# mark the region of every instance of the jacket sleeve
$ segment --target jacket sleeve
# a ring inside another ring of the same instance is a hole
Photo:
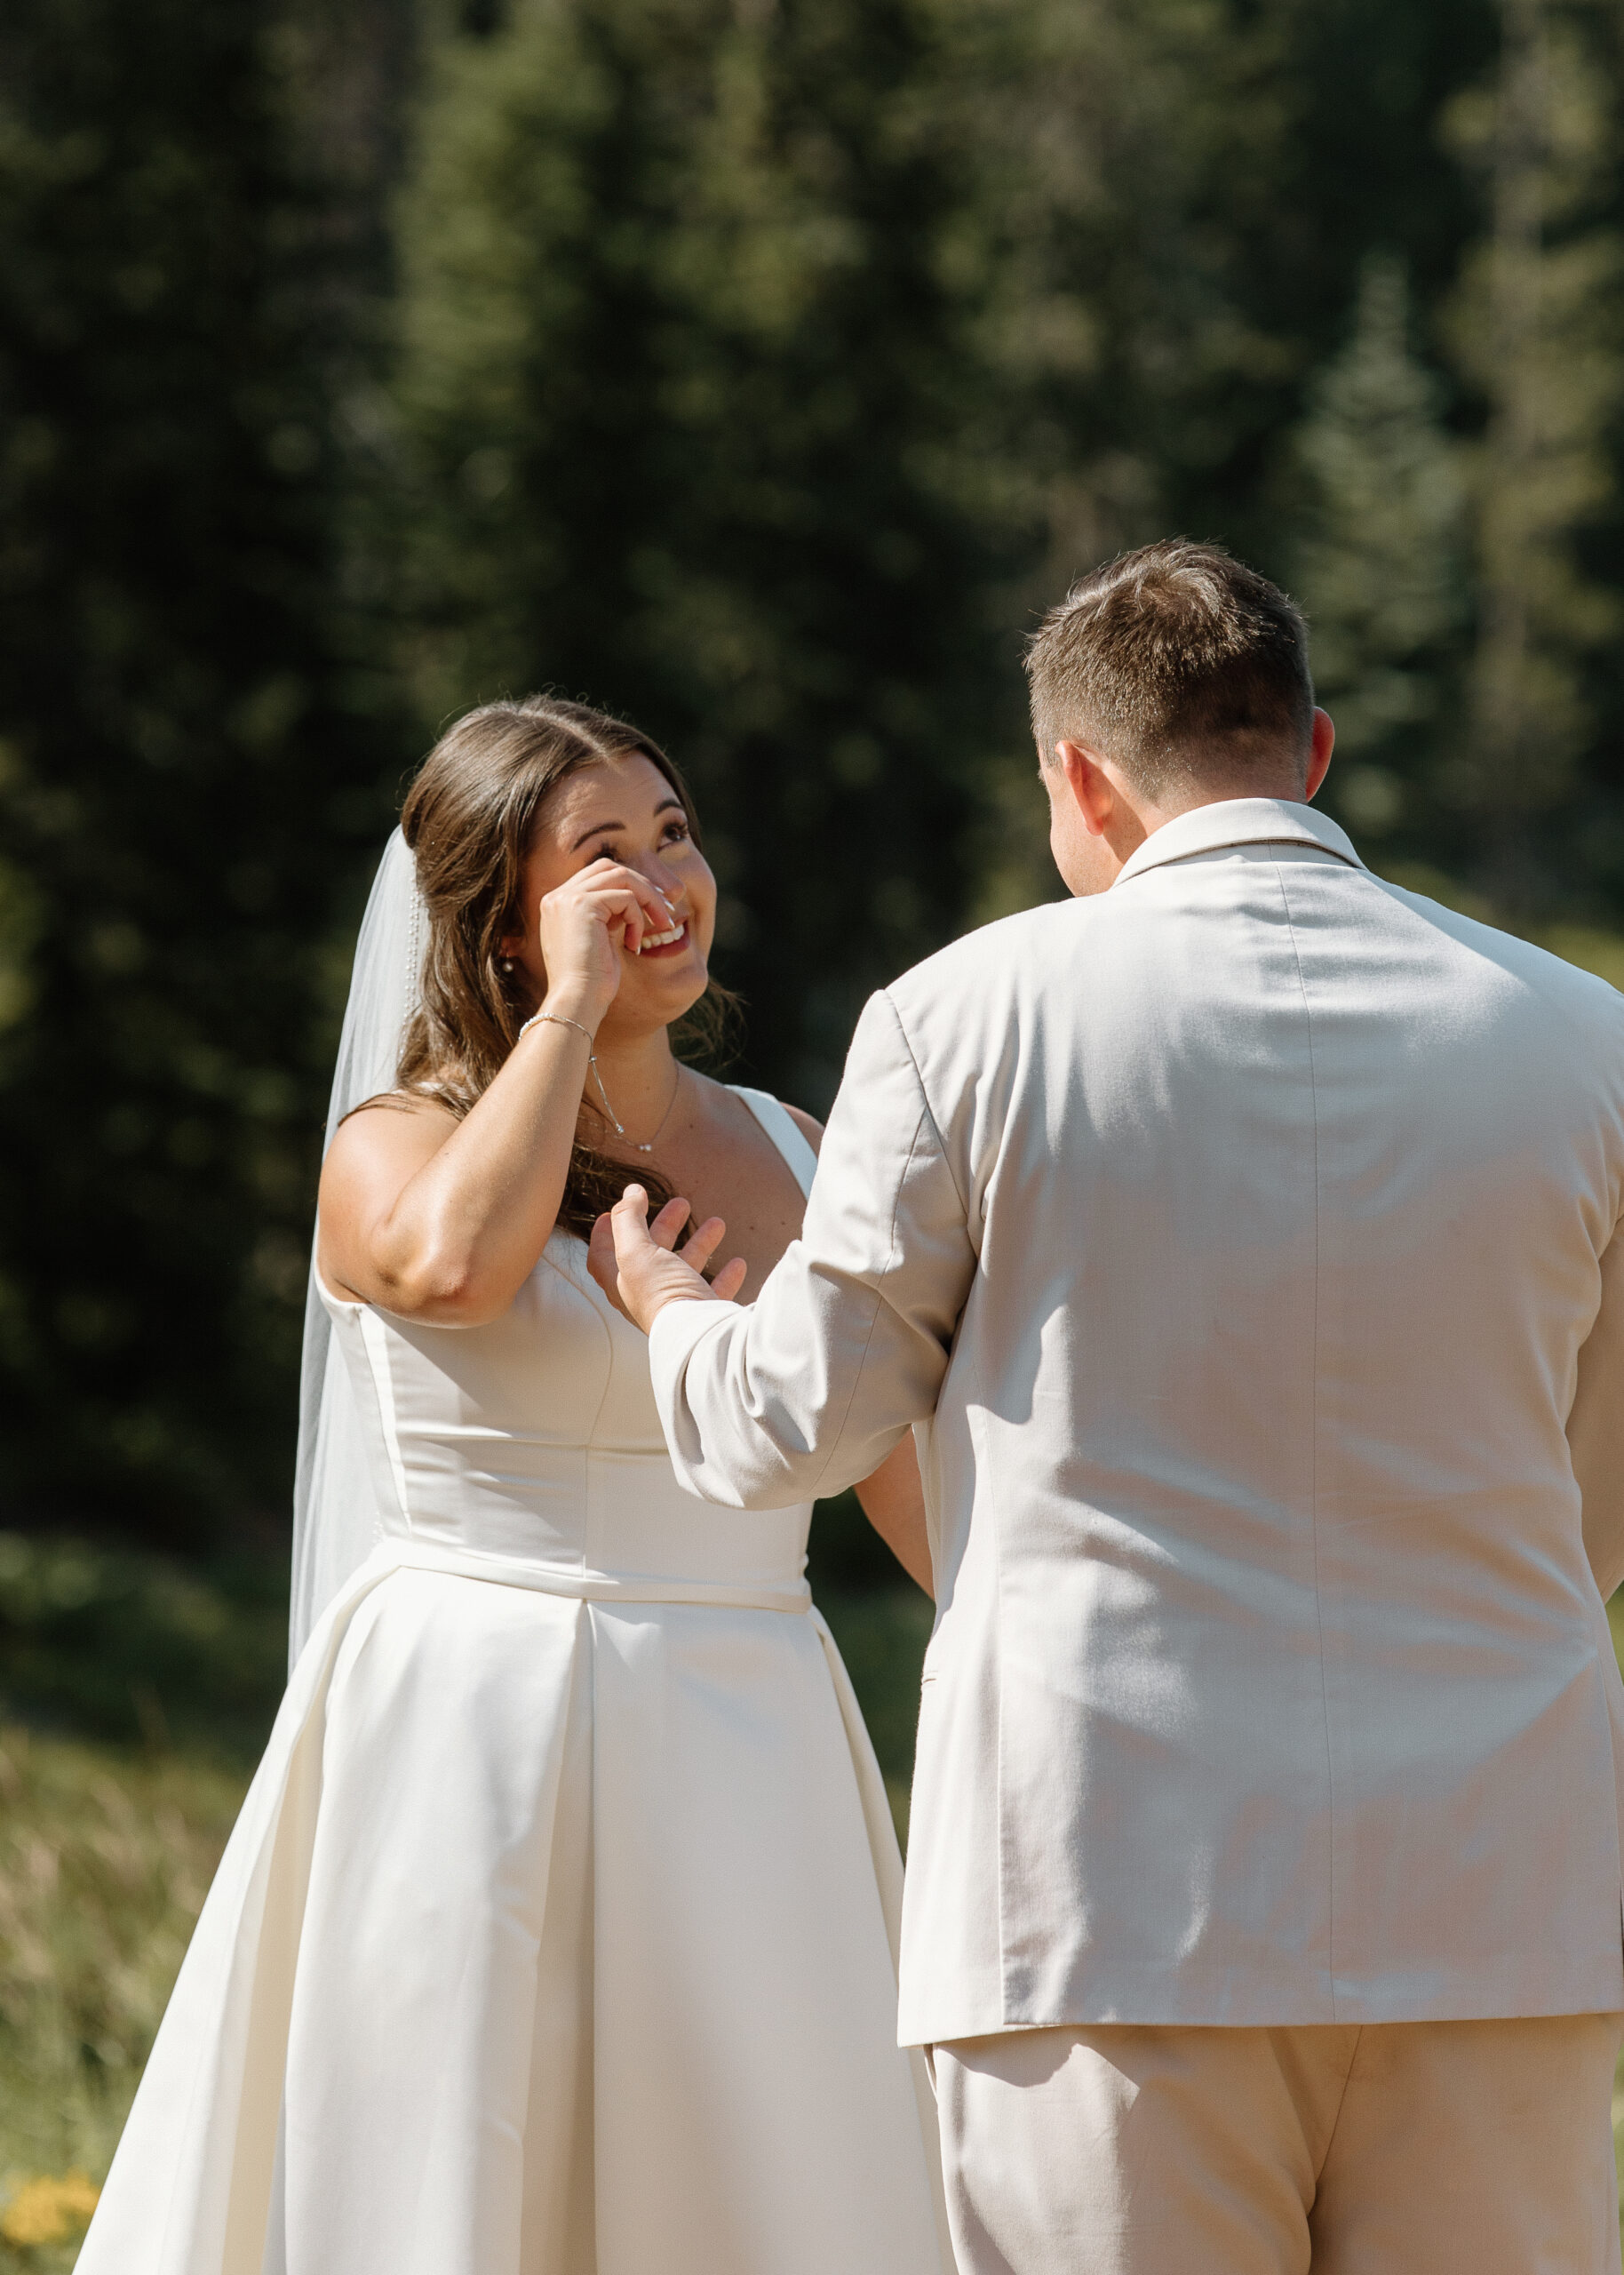
[[[1582,1494],[1583,1529],[1586,1551],[1604,1600],[1624,1581],[1624,1231],[1617,1231],[1602,1260],[1602,1302],[1589,1335],[1580,1353],[1577,1392],[1568,1422],[1567,1433],[1575,1474]]]
[[[678,1477],[688,1491],[727,1506],[771,1508],[837,1492],[871,1474],[912,1423],[932,1413],[976,1264],[963,1205],[896,1009],[883,992],[864,1008],[826,1130],[801,1235],[771,1273],[752,1307],[693,1301],[669,1305],[655,1321],[649,1345],[657,1402]]]

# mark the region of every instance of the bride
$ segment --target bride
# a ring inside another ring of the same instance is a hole
[[[705,998],[716,896],[681,777],[647,737],[584,706],[535,698],[474,711],[442,738],[412,787],[364,922],[334,1092],[307,1337],[295,1575],[295,1666],[272,1738],[203,1912],[79,2264],[80,2275],[935,2275],[948,2270],[930,2091],[893,2031],[899,1861],[880,1777],[843,1669],[803,1580],[808,1507],[745,1515],[685,1497],[664,1452],[642,1338],[595,1288],[585,1261],[591,1224],[629,1179],[698,1204],[686,1253],[703,1266],[728,1236],[719,1292],[750,1295],[798,1231],[818,1128],[766,1095],[705,1081],[673,1055],[670,1029]],[[930,1579],[911,1440],[864,1489],[865,1506],[919,1578]]]

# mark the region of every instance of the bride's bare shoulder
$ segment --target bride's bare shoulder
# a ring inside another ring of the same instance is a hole
[[[324,1283],[346,1300],[378,1300],[370,1245],[377,1227],[386,1219],[402,1191],[445,1143],[458,1126],[458,1117],[448,1106],[428,1097],[396,1092],[369,1099],[339,1123],[322,1167],[318,1198],[318,1267]]]
[[[397,1167],[414,1168],[438,1150],[458,1126],[458,1117],[445,1102],[419,1093],[389,1092],[365,1101],[340,1121],[327,1154],[322,1178],[324,1198],[330,1190]]]

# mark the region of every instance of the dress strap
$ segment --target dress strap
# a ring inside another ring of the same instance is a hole
[[[746,1104],[793,1174],[804,1197],[809,1193],[817,1158],[814,1150],[784,1105],[770,1093],[740,1085],[729,1085]]]

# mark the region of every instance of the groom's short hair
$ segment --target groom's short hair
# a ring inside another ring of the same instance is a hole
[[[1048,614],[1031,643],[1027,658],[1033,729],[1042,762],[1052,765],[1056,744],[1068,739],[1102,750],[1152,799],[1170,787],[1242,782],[1251,774],[1278,774],[1283,758],[1306,768],[1311,745],[1314,698],[1304,619],[1286,594],[1216,546],[1174,538],[1125,555],[1084,577]]]

